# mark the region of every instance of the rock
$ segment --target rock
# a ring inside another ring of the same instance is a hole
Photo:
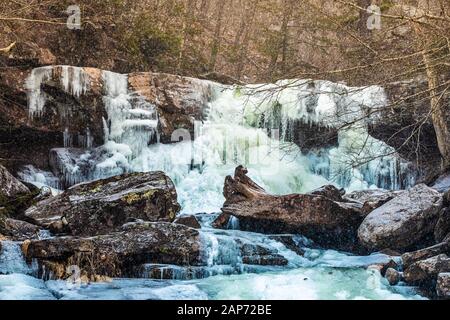
[[[193,138],[194,122],[203,120],[205,111],[212,94],[211,85],[207,82],[196,79],[167,74],[153,73],[132,73],[128,75],[128,81],[130,90],[139,94],[152,104],[156,106],[158,113],[158,130],[160,137],[162,143],[168,143],[179,142],[172,140],[172,135],[176,129],[185,129],[191,133],[191,138]]]
[[[407,283],[417,285],[428,286],[437,280],[438,274],[450,272],[450,259],[445,253],[440,255],[436,256],[423,260],[414,263],[404,270],[404,278]]]
[[[393,250],[389,248],[381,250],[380,249],[380,253],[390,256],[396,257],[401,256],[401,255],[402,254],[397,251]]]
[[[320,195],[325,197],[334,201],[343,202],[344,202],[343,198],[342,197],[344,193],[345,195],[345,190],[341,190],[332,185],[326,185],[311,192],[308,194],[315,195]]]
[[[401,274],[396,270],[392,268],[389,268],[386,270],[385,277],[388,280],[389,284],[393,286],[398,284],[401,280]]]
[[[442,206],[442,195],[436,191],[423,184],[421,184],[400,195],[373,211],[365,218],[358,231],[358,236],[362,245],[372,250],[380,250],[385,248],[389,248],[400,251],[408,249],[417,244],[425,237],[433,232]]]
[[[450,299],[450,273],[440,273],[438,276],[436,289],[437,293],[437,296],[444,299]]]
[[[77,185],[59,195],[40,202],[26,211],[25,215],[39,226],[52,229],[59,232],[66,231],[73,235],[88,236],[104,234],[115,230],[124,224],[134,219],[140,219],[153,222],[157,221],[172,222],[181,208],[177,201],[177,194],[172,181],[162,172],[150,172],[128,174]]]
[[[379,271],[382,276],[385,276],[388,269],[392,269],[397,270],[399,267],[396,261],[392,259],[391,259],[384,263],[375,264],[370,266],[369,265],[369,269],[374,269]]]
[[[302,256],[306,253],[294,239],[294,236],[290,235],[274,235],[269,237],[270,239],[283,243],[288,249],[293,251],[299,255]]]
[[[221,229],[228,229],[228,227],[231,216],[230,214],[222,213],[213,221],[212,226],[214,227],[212,228]]]
[[[440,215],[435,227],[434,232],[434,238],[437,243],[442,242],[449,233],[450,235],[450,207],[441,210]]]
[[[0,164],[0,207],[2,201],[16,196],[26,194],[30,192],[28,188],[22,183],[9,173],[7,169]]]
[[[433,246],[412,252],[406,253],[402,255],[402,260],[404,268],[407,268],[413,264],[419,261],[423,260],[442,254],[450,254],[450,241],[448,240]]]
[[[86,238],[69,236],[33,241],[29,244],[26,257],[28,261],[32,259],[37,259],[42,270],[42,265],[54,264],[53,268],[60,268],[65,271],[68,266],[76,265],[88,276],[98,275],[112,277],[124,277],[133,275],[132,269],[137,265],[147,263],[156,263],[199,266],[205,264],[201,252],[201,240],[197,230],[183,226],[169,223],[148,223],[129,223],[116,232],[109,234]],[[57,278],[63,278],[60,274]]]
[[[448,191],[444,194],[444,206],[449,207],[450,207],[450,190]]]
[[[241,256],[243,264],[258,265],[273,265],[284,266],[288,264],[287,259],[269,249],[262,246],[248,243],[244,243],[239,240],[235,240],[240,246]]]
[[[201,227],[197,219],[194,215],[181,215],[176,218],[174,222],[175,224],[179,224],[196,229],[200,229]]]
[[[361,211],[361,206],[349,203],[337,202],[320,195],[300,194],[281,196],[270,195],[247,176],[247,170],[241,166],[236,169],[234,177],[229,176],[225,179],[224,194],[226,200],[221,211],[239,218],[241,230],[275,234],[301,234],[324,246],[347,250],[352,250],[356,244],[356,231],[363,218]]]
[[[432,186],[432,188],[442,193],[446,193],[450,192],[450,173],[446,173],[438,177]]]
[[[363,212],[368,215],[369,213],[383,205],[401,194],[405,191],[394,191],[378,189],[370,190],[355,191],[344,196],[344,199],[348,201],[356,201],[363,204]]]
[[[39,231],[41,230],[38,226],[22,221],[7,218],[0,222],[0,233],[7,236],[14,241],[24,241],[30,239],[37,239],[39,235]]]

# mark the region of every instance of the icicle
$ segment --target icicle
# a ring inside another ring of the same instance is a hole
[[[44,93],[42,92],[41,87],[42,83],[48,80],[52,77],[52,67],[43,67],[39,68],[33,69],[30,75],[25,82],[25,87],[27,91],[28,105],[30,118],[33,118],[35,116],[41,116],[46,102],[46,98]]]

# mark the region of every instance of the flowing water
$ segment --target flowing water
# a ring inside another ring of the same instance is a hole
[[[376,270],[366,268],[371,265],[388,261],[392,258],[382,254],[361,257],[330,250],[322,250],[300,235],[291,236],[295,247],[286,247],[278,237],[240,231],[238,219],[231,219],[227,230],[212,229],[211,224],[224,201],[222,191],[225,176],[233,173],[235,167],[242,164],[249,168],[249,176],[271,193],[282,194],[307,192],[326,184],[333,184],[348,191],[372,188],[400,189],[413,185],[416,179],[407,162],[400,159],[389,146],[369,136],[367,128],[369,121],[377,121],[376,116],[364,117],[387,103],[384,91],[380,87],[354,88],[325,81],[289,80],[270,85],[226,86],[206,81],[195,80],[196,85],[209,94],[190,97],[204,105],[204,121],[196,123],[195,139],[190,142],[190,136],[181,131],[174,133],[174,142],[182,136],[184,141],[169,145],[149,142],[159,141],[158,116],[154,106],[129,90],[127,76],[104,71],[104,101],[108,116],[103,120],[105,144],[93,149],[88,128],[86,128],[86,149],[75,164],[62,164],[60,169],[69,185],[83,181],[97,179],[127,172],[141,172],[159,170],[166,172],[174,181],[183,213],[197,214],[202,226],[201,233],[207,267],[194,269],[174,266],[147,265],[139,270],[141,279],[117,279],[112,282],[69,287],[65,281],[43,281],[33,277],[34,271],[25,265],[14,244],[4,245],[0,258],[0,298],[54,299],[389,299],[420,298],[412,289],[402,285],[391,288]],[[324,128],[340,128],[337,146],[304,152],[293,142],[294,128],[297,123]],[[39,85],[52,75],[48,68],[35,69],[28,81],[30,116],[40,116],[45,105],[46,98]],[[243,244],[263,248],[288,261],[286,266],[261,266],[245,264],[239,247]],[[66,91],[78,97],[89,89],[85,75],[80,68],[63,67],[62,84]],[[23,180],[41,185],[46,184],[56,189],[60,186],[52,175],[29,166],[20,173]],[[66,148],[71,146],[72,138],[67,131],[64,135]]]

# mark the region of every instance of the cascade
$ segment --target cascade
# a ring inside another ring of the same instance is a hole
[[[104,86],[104,103],[107,115],[103,122],[105,144],[97,149],[91,149],[78,159],[76,164],[62,170],[69,184],[107,177],[125,172],[163,170],[174,180],[184,213],[217,212],[223,202],[222,190],[224,177],[232,172],[236,166],[242,164],[248,167],[250,174],[255,181],[272,193],[279,194],[306,192],[326,184],[334,184],[349,191],[371,188],[399,189],[411,186],[416,181],[408,163],[399,158],[392,148],[370,136],[367,129],[369,122],[378,120],[376,110],[386,105],[387,99],[383,89],[377,86],[356,88],[326,81],[298,80],[285,80],[272,84],[237,86],[227,86],[207,82],[211,90],[207,121],[202,124],[196,123],[196,140],[167,145],[158,144],[158,116],[155,106],[136,93],[129,91],[127,75],[104,71],[102,75]],[[312,151],[305,155],[293,141],[295,123],[339,129],[338,146]],[[46,96],[40,90],[40,83],[51,77],[51,69],[39,68],[34,70],[27,81],[29,91],[30,115],[42,113]],[[65,90],[79,96],[89,90],[83,71],[76,68],[62,67],[62,84]],[[86,148],[93,147],[88,127],[82,140]],[[65,147],[71,147],[73,138],[68,131],[64,133]]]

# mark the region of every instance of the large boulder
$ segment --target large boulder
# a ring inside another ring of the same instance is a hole
[[[145,263],[159,263],[181,265],[204,265],[201,253],[201,242],[199,232],[194,229],[179,225],[167,223],[144,223],[129,223],[110,234],[84,238],[70,236],[31,241],[25,253],[28,261],[35,259],[39,262],[41,273],[45,271],[45,267],[52,267],[50,271],[65,270],[72,265],[76,265],[82,272],[91,278],[96,275],[115,277],[131,276],[133,268],[137,265]],[[57,272],[53,275],[58,278],[64,276],[61,272]]]
[[[177,201],[177,194],[173,182],[162,172],[150,172],[148,173],[132,173],[74,186],[62,194],[45,200],[28,209],[25,213],[26,217],[38,225],[50,229],[56,233],[67,232],[73,235],[94,235],[105,234],[114,230],[133,219],[155,222],[157,221],[172,222],[181,208]]]
[[[437,278],[440,273],[445,273],[450,272],[450,259],[445,253],[440,255],[436,256],[423,260],[417,262],[408,267],[404,272],[404,278],[407,283],[416,285],[429,286],[434,284]]]
[[[10,174],[6,168],[0,165],[0,207],[2,199],[5,200],[22,194],[26,194],[30,192],[28,188],[11,174]]]
[[[360,205],[351,203],[338,202],[321,195],[307,194],[296,194],[281,196],[277,196],[269,194],[248,177],[246,169],[241,166],[236,169],[234,178],[230,176],[226,177],[224,189],[225,202],[222,209],[223,213],[239,217],[240,229],[244,230],[268,233],[288,233],[301,234],[314,240],[317,244],[332,248],[348,250],[355,249],[357,229],[363,219]]]
[[[443,242],[430,247],[411,252],[406,253],[401,256],[402,257],[403,267],[406,268],[417,262],[442,254],[450,254],[450,238]]]
[[[362,245],[372,250],[380,250],[386,248],[390,248],[396,250],[405,250],[416,245],[427,236],[433,232],[443,203],[442,195],[435,190],[430,188],[423,184],[420,184],[393,199],[370,213],[365,219],[359,228],[358,233],[359,239]]]

